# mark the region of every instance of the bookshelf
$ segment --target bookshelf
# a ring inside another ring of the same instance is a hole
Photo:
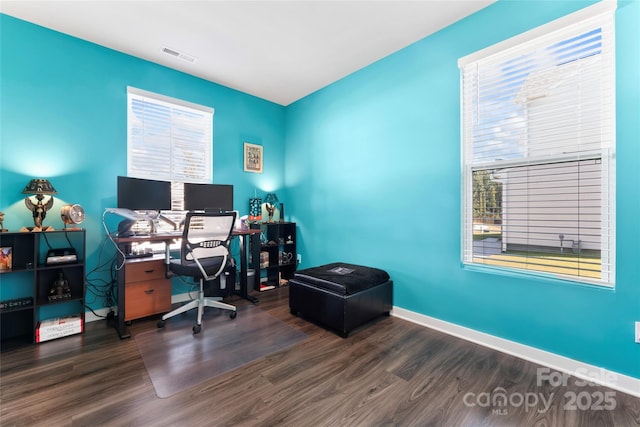
[[[3,258],[0,269],[0,344],[5,348],[44,341],[43,337],[55,336],[59,337],[82,332],[84,326],[85,274],[85,254],[86,236],[84,228],[41,232],[0,232],[0,246],[3,252]],[[38,328],[41,323],[49,326],[49,335],[39,334]],[[56,329],[52,327],[53,319],[59,319]]]
[[[252,268],[256,271],[260,272],[259,283],[256,284],[256,289],[262,291],[276,288],[285,284],[292,277],[295,272],[297,267],[296,232],[296,223],[290,222],[267,222],[265,223],[257,223],[251,224],[251,228],[255,229],[259,228],[261,231],[260,257],[256,260],[252,259]]]

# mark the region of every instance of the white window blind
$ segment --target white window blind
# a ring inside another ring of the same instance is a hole
[[[615,2],[607,2],[583,10],[499,45],[461,59],[461,96],[463,177],[463,263],[480,265],[609,286],[614,285],[615,247],[615,72],[614,18]]]
[[[183,182],[206,183],[212,182],[212,142],[214,109],[131,87],[128,87],[128,139],[127,174],[132,177],[172,181],[172,211],[178,211],[174,214],[166,213],[172,220],[180,220],[183,214]]]

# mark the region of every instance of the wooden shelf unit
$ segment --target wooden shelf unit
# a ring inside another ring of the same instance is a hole
[[[251,263],[251,268],[259,273],[259,281],[256,285],[256,290],[272,289],[271,286],[275,288],[280,286],[291,278],[295,272],[297,267],[296,232],[296,223],[290,222],[267,222],[265,223],[257,223],[251,224],[251,228],[261,230],[261,238],[260,253],[258,257],[252,256]]]
[[[31,303],[14,307],[7,307],[0,309],[0,341],[3,349],[36,342],[36,331],[39,322],[53,318],[79,314],[84,325],[85,307],[85,280],[86,234],[84,229],[66,229],[43,232],[0,232],[0,248],[11,248],[11,269],[0,270],[0,299],[4,303],[28,299]],[[78,258],[74,261],[56,264],[47,264],[47,255],[50,249],[73,248]],[[61,274],[70,287],[70,296],[55,297],[52,293],[52,286]]]

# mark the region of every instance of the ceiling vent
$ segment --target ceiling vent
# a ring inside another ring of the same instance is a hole
[[[186,54],[171,48],[166,47],[162,47],[162,52],[166,54],[183,60],[187,62],[193,63],[196,62],[197,58],[193,56]]]

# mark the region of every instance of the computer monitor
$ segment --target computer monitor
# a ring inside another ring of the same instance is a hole
[[[190,211],[233,211],[233,185],[223,184],[212,184],[190,183],[184,183],[184,209]]]
[[[164,181],[118,176],[117,179],[117,207],[135,210],[150,211],[171,210],[171,183],[168,181]]]

